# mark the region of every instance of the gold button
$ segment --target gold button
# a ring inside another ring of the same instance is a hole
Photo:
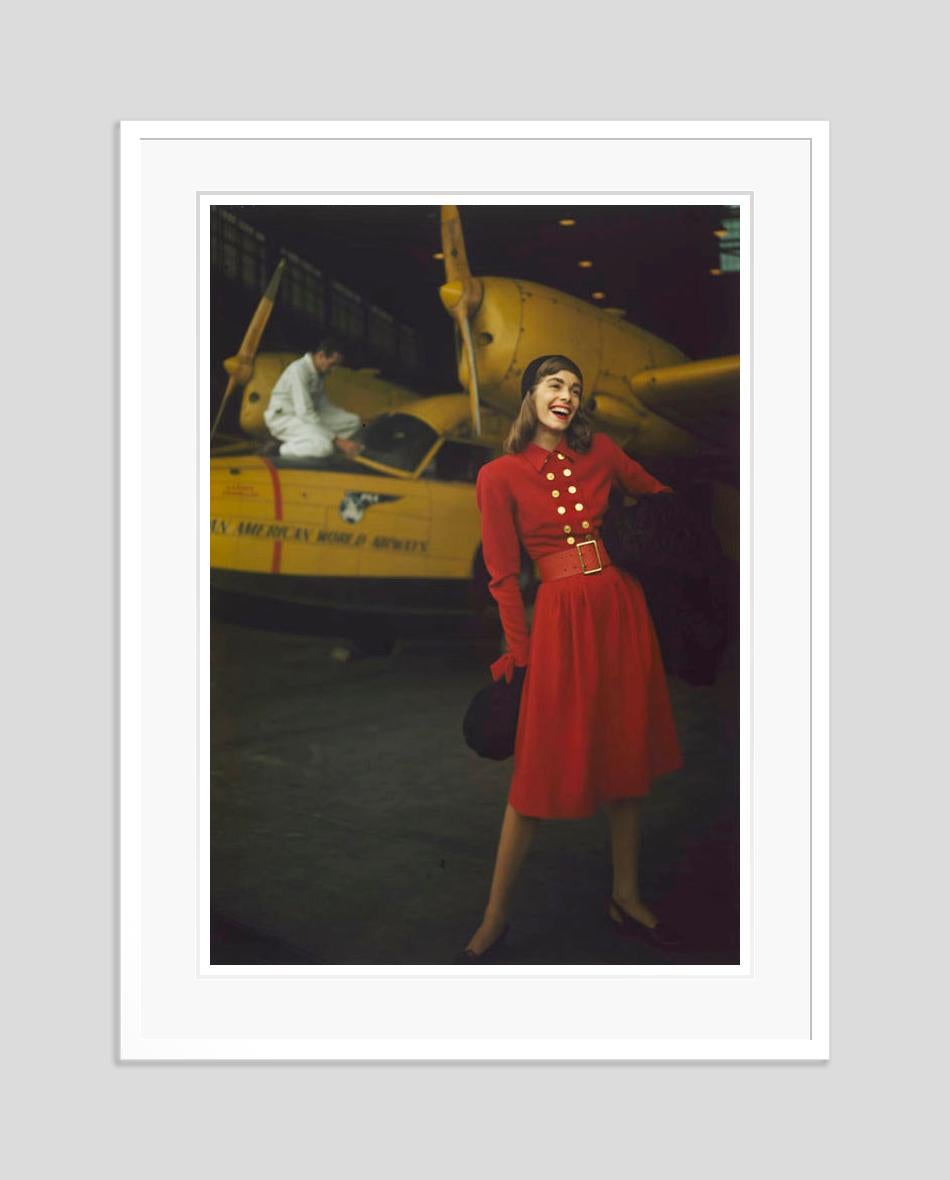
[[[553,498],[559,498],[561,492],[555,489],[551,493]]]
[[[562,514],[562,515],[566,513],[566,508],[562,506],[561,506],[557,508],[557,510],[558,514]]]
[[[563,475],[566,477],[570,477],[572,474],[572,470],[568,468],[567,468],[563,470]]]
[[[549,481],[553,481],[556,475],[552,472],[548,472],[546,476],[546,477]]]
[[[581,526],[585,529],[589,529],[590,525],[589,521],[583,521]]]
[[[572,531],[572,526],[568,525],[564,525],[564,532],[569,535]]]
[[[556,453],[556,457],[560,460],[562,460],[566,457],[564,455],[560,453]]]
[[[570,485],[568,489],[569,494],[574,494],[577,490],[576,486]]]
[[[577,503],[576,505],[575,503],[575,508],[578,512],[582,512],[585,506],[581,503]]]
[[[575,543],[575,538],[573,537],[568,537],[567,540],[568,545],[574,545]]]

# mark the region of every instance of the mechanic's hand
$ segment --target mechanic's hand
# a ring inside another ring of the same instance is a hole
[[[363,444],[352,440],[338,437],[334,439],[335,446],[344,454],[350,457],[358,456],[365,449]]]

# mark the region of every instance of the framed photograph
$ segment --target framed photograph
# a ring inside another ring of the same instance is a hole
[[[829,682],[829,133],[825,122],[378,122],[125,122],[121,129],[121,1056],[128,1060],[825,1060],[829,1055],[828,902]],[[522,687],[513,757],[479,757],[468,706],[477,692],[501,700],[509,683]]]

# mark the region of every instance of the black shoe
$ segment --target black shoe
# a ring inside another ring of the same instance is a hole
[[[454,960],[454,965],[482,965],[496,961],[498,953],[505,941],[509,930],[507,923],[501,932],[495,940],[480,954],[468,948],[461,952]]]
[[[667,924],[659,921],[656,926],[650,927],[636,919],[625,910],[615,899],[611,897],[608,908],[608,914],[619,934],[629,937],[635,937],[660,950],[674,950],[682,946],[683,938]]]

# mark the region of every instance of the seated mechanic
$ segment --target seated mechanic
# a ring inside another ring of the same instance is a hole
[[[279,377],[271,393],[264,420],[270,432],[281,444],[279,453],[282,457],[323,458],[338,450],[349,456],[361,453],[363,446],[352,437],[362,426],[359,416],[334,405],[325,393],[325,377],[342,359],[341,351],[334,341],[328,339],[321,342],[315,351],[306,353],[287,367]]]

